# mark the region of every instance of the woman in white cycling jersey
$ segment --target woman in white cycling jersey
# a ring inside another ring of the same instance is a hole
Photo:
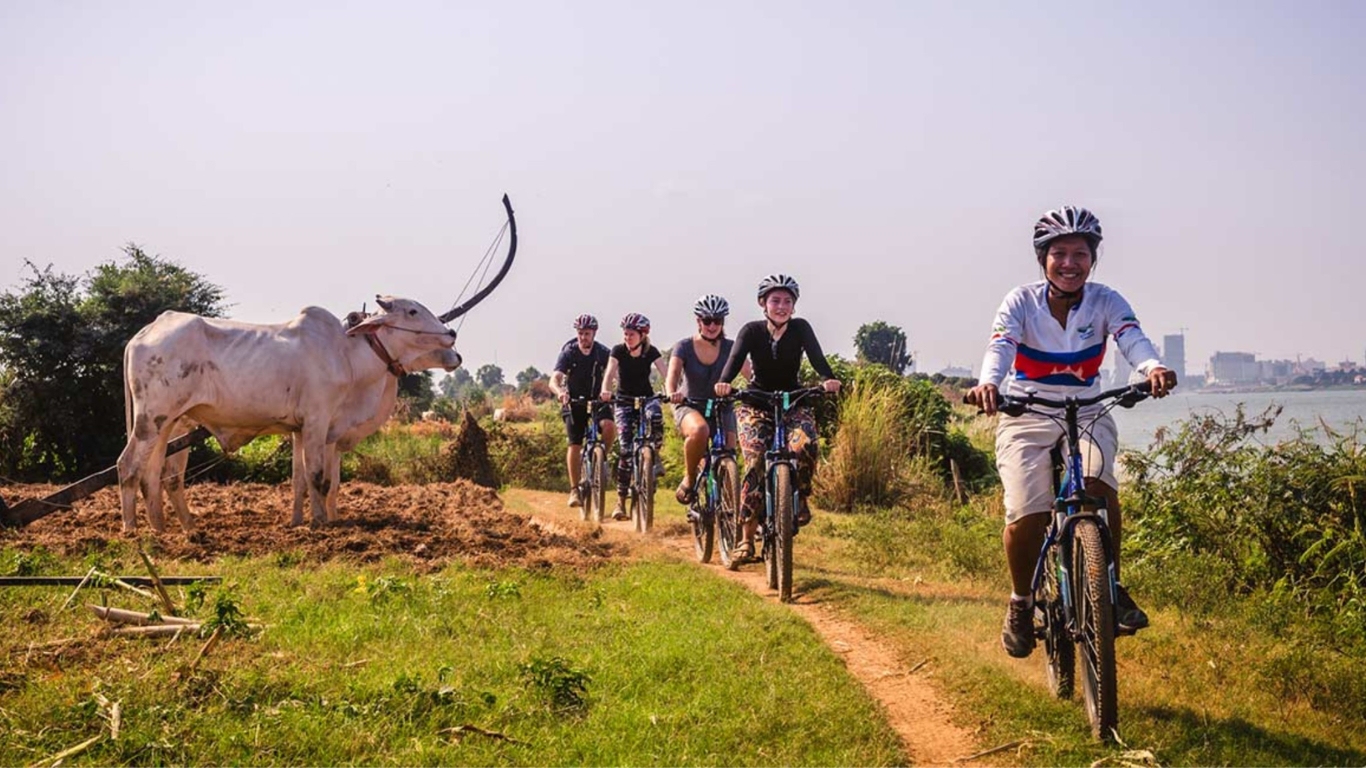
[[[1034,249],[1045,279],[1017,287],[1007,294],[997,313],[978,384],[968,396],[988,414],[996,413],[1000,387],[1005,384],[1007,395],[1033,391],[1044,398],[1087,397],[1100,392],[1099,372],[1110,337],[1120,352],[1151,384],[1153,397],[1164,397],[1176,383],[1176,374],[1161,364],[1157,350],[1143,332],[1128,302],[1116,290],[1088,280],[1096,263],[1102,232],[1099,220],[1085,208],[1066,206],[1046,213],[1034,226]],[[1050,452],[1062,435],[1062,426],[1039,414],[1001,417],[996,438],[997,463],[1004,491],[1006,522],[1003,537],[1013,589],[1002,633],[1003,647],[1013,657],[1028,657],[1035,645],[1031,583],[1054,505]],[[1081,439],[1087,493],[1105,499],[1118,578],[1121,522],[1113,463],[1119,440],[1113,418],[1103,414]],[[1148,625],[1148,618],[1120,584],[1116,609],[1121,630],[1135,631]],[[1082,424],[1090,422],[1096,411],[1083,409]]]

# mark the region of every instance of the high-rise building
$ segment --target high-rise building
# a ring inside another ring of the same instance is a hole
[[[1176,372],[1179,381],[1184,380],[1186,375],[1185,363],[1186,359],[1183,333],[1163,336],[1162,355],[1163,361],[1167,367]]]

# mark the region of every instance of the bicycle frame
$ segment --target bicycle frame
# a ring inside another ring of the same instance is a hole
[[[631,477],[630,490],[634,493],[639,481],[639,463],[637,459],[640,449],[651,441],[653,430],[646,407],[651,402],[659,402],[663,400],[662,396],[658,394],[647,396],[618,396],[613,399],[614,404],[631,407],[636,413],[636,428],[627,454],[631,469]]]
[[[708,450],[703,457],[703,465],[699,470],[692,488],[695,499],[701,500],[703,495],[699,492],[705,481],[708,504],[702,505],[700,511],[709,515],[718,501],[719,490],[712,476],[718,461],[723,458],[734,458],[736,453],[735,449],[727,447],[727,438],[720,405],[731,402],[732,398],[727,398],[686,399],[684,403],[700,411],[707,423],[710,433],[710,442]]]
[[[790,467],[794,477],[797,471],[797,462],[787,443],[787,430],[783,416],[808,396],[825,393],[822,388],[806,388],[792,391],[768,392],[751,389],[742,391],[737,397],[761,398],[773,409],[774,429],[769,449],[764,453],[765,467],[765,518],[763,522],[766,542],[776,528],[774,508],[776,466],[783,465]],[[792,508],[794,517],[793,524],[795,532],[799,527],[795,519],[800,502],[800,495],[794,487]]]

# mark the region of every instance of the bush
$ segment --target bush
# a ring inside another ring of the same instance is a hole
[[[1275,408],[1250,419],[1240,406],[1232,416],[1214,414],[1193,416],[1173,432],[1160,432],[1152,449],[1146,454],[1126,454],[1123,460],[1130,479],[1125,548],[1133,571],[1153,578],[1192,552],[1211,565],[1215,579],[1205,578],[1206,586],[1226,593],[1281,590],[1293,596],[1302,608],[1331,622],[1355,641],[1366,641],[1366,495],[1366,456],[1357,428],[1345,433],[1301,429],[1295,437],[1270,447],[1254,442],[1250,436],[1266,431],[1280,412]]]

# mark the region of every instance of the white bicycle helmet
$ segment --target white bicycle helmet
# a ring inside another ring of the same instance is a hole
[[[764,277],[758,284],[757,297],[760,302],[764,300],[767,294],[777,289],[783,289],[788,291],[792,294],[794,301],[800,297],[800,290],[797,281],[788,275],[779,273]]]
[[[1101,225],[1097,217],[1085,208],[1074,206],[1064,206],[1058,209],[1048,211],[1035,223],[1033,243],[1037,252],[1042,253],[1053,239],[1069,235],[1082,235],[1090,242],[1093,252],[1103,238]]]
[[[694,313],[696,317],[714,317],[723,318],[729,315],[729,305],[726,299],[718,295],[708,294],[699,298],[694,305]]]

